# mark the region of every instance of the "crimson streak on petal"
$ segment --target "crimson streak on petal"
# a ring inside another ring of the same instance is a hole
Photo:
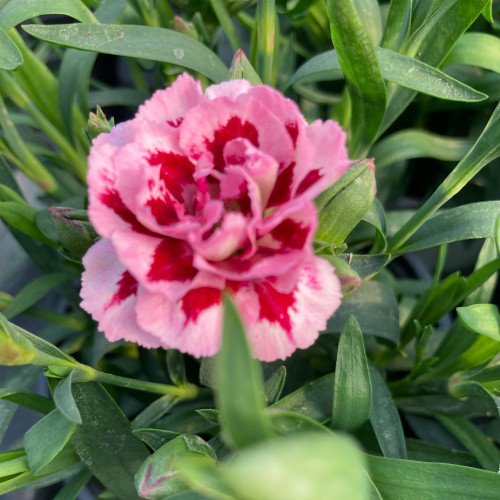
[[[192,279],[197,274],[197,270],[192,265],[192,253],[187,243],[181,240],[166,237],[158,246],[155,251],[152,264],[148,274],[148,278],[153,281],[187,281]]]

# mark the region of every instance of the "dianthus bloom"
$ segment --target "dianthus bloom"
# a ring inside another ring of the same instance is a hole
[[[184,73],[167,89],[158,91],[141,107],[133,120],[120,124],[94,141],[89,160],[89,217],[102,239],[89,249],[83,260],[82,307],[91,314],[109,340],[127,339],[146,347],[175,348],[198,357],[215,355],[221,344],[224,292],[232,298],[243,320],[255,357],[267,361],[288,357],[295,349],[311,345],[341,302],[340,283],[330,263],[313,255],[312,241],[317,225],[317,212],[312,200],[340,177],[349,165],[344,134],[336,122],[318,120],[308,126],[296,105],[268,86],[251,86],[246,80],[235,80],[211,86],[203,94],[200,84]]]

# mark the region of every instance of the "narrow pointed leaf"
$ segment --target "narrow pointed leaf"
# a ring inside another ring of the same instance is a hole
[[[33,36],[40,39],[65,46],[89,51],[172,63],[198,71],[216,82],[223,81],[228,70],[224,64],[213,51],[198,41],[186,35],[167,29],[133,25],[120,25],[68,24],[66,25],[26,25],[22,28]]]
[[[59,383],[54,391],[54,401],[59,411],[70,421],[76,424],[81,424],[82,422],[81,416],[72,393],[72,381],[74,370],[72,370],[69,375],[60,382]]]
[[[264,406],[264,395],[258,362],[252,358],[244,329],[235,307],[230,300],[226,299],[225,306],[222,348],[216,358],[217,404],[224,426],[226,438],[231,446],[242,447],[267,439],[272,436],[270,423],[263,410]]]
[[[370,373],[372,385],[372,408],[370,416],[370,421],[377,438],[380,447],[385,457],[392,458],[406,458],[406,448],[404,434],[401,421],[398,412],[391,394],[384,380],[376,368],[370,365]]]
[[[387,20],[381,43],[381,46],[385,48],[397,50],[401,45],[408,31],[410,26],[412,7],[412,0],[392,0],[390,4]]]
[[[32,427],[28,431],[25,436],[24,443],[27,455],[30,470],[36,475],[59,454],[69,441],[77,425],[67,419],[56,409],[40,420]]]
[[[500,477],[497,473],[456,465],[385,458],[372,456],[367,456],[370,475],[384,500],[497,500],[500,487]]]
[[[383,78],[400,86],[439,98],[456,101],[474,102],[486,99],[487,95],[451,77],[434,67],[413,58],[379,47],[374,49]],[[337,53],[332,50],[312,58],[299,68],[286,85],[288,87],[307,77],[307,81],[330,80],[341,78],[339,71],[341,67]]]
[[[83,23],[94,23],[96,20],[91,11],[79,0],[16,0],[7,4],[0,12],[0,26],[7,31],[9,29],[27,20],[40,15],[55,14],[67,15]]]
[[[471,65],[500,73],[500,40],[498,37],[484,33],[465,33],[459,40],[444,62],[442,66],[449,66],[455,64]]]
[[[500,452],[475,425],[470,422],[463,416],[437,415],[436,418],[451,434],[455,436],[468,451],[473,454],[484,469],[498,473],[500,465]]]
[[[361,330],[355,316],[351,315],[341,333],[338,348],[337,361],[335,371],[335,382],[333,400],[332,426],[346,431],[358,428],[369,419],[372,402],[372,393],[369,369]]]
[[[369,153],[375,158],[375,163],[377,172],[381,169],[397,162],[415,158],[433,158],[445,161],[459,161],[463,158],[473,145],[473,142],[467,139],[447,137],[433,134],[423,130],[411,129],[406,130],[399,131],[377,142],[377,143]]]
[[[134,477],[141,464],[149,455],[145,445],[136,437],[132,433],[128,420],[108,393],[98,384],[90,382],[73,384],[73,394],[82,418],[82,424],[77,427],[73,435],[72,442],[78,455],[82,461],[93,473],[102,484],[119,498],[126,500],[139,500],[134,484]]]
[[[8,36],[4,30],[0,27],[0,70],[13,70],[17,68],[23,61],[22,55],[17,47]]]
[[[491,338],[496,341],[500,342],[500,315],[497,307],[492,304],[476,304],[466,307],[461,307],[457,308],[457,313],[463,325],[468,329],[474,332]]]
[[[330,23],[332,40],[338,55],[340,65],[347,80],[352,112],[350,144],[350,152],[352,157],[356,158],[364,155],[376,136],[384,116],[386,100],[386,90],[377,60],[374,47],[359,17],[353,0],[327,0],[327,10]]]

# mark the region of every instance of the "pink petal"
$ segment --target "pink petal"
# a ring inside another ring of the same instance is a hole
[[[237,291],[234,295],[234,299],[247,329],[247,333],[255,356],[262,361],[273,361],[277,359],[284,359],[293,353],[295,349],[309,347],[317,339],[319,332],[325,329],[328,319],[340,305],[341,298],[340,283],[331,265],[323,259],[313,257],[302,268],[295,288],[290,294],[284,294],[277,291],[270,282],[256,283],[253,288],[253,292],[257,297],[252,303],[259,303],[259,314],[256,322],[254,313],[248,311],[249,291]]]
[[[226,97],[232,100],[236,100],[240,95],[248,92],[252,87],[250,83],[246,80],[242,79],[238,79],[224,82],[214,85],[209,86],[205,91],[205,95],[209,100],[213,100],[222,97]]]
[[[196,275],[197,271],[192,264],[192,253],[187,243],[181,240],[164,237],[163,238],[128,232],[115,232],[112,237],[112,241],[119,259],[142,285],[152,292],[164,294],[170,300],[175,300],[185,294],[190,287],[191,281]]]
[[[114,341],[122,339],[134,342],[146,347],[155,348],[161,345],[157,338],[141,329],[137,324],[134,311],[138,286],[137,282],[118,260],[110,240],[102,239],[89,249],[83,259],[85,270],[82,275],[81,307],[92,315],[93,319],[98,321],[99,330],[104,332],[109,341]]]
[[[330,120],[324,122],[317,120],[307,127],[307,135],[314,151],[314,158],[312,163],[302,162],[299,164],[308,168],[301,168],[296,175],[294,194],[304,196],[309,199],[313,199],[328,187],[338,180],[351,164],[348,155],[345,143],[346,139],[346,135],[338,124]]]
[[[224,148],[228,142],[238,138],[246,139],[264,153],[276,159],[277,163],[289,163],[293,156],[293,147],[291,139],[282,123],[259,102],[254,99],[249,99],[242,95],[236,101],[232,101],[225,97],[202,104],[193,109],[187,114],[180,132],[180,145],[187,155],[194,161],[201,159],[208,153],[212,157],[213,167],[221,172],[225,167]]]
[[[192,78],[189,74],[183,72],[168,88],[156,91],[151,98],[140,107],[136,116],[149,121],[161,124],[167,124],[171,127],[176,128],[181,124],[184,117],[189,110],[205,100],[200,83]]]
[[[199,288],[189,292],[181,299],[174,302],[167,300],[163,295],[150,293],[143,290],[139,294],[136,309],[138,321],[141,327],[159,337],[164,348],[174,348],[197,357],[214,355],[218,350],[220,346],[222,326],[222,312],[221,291],[213,288]]]

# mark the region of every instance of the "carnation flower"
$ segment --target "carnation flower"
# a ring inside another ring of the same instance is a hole
[[[143,104],[134,118],[95,138],[89,158],[89,217],[101,239],[89,249],[83,260],[82,307],[93,316],[109,340],[125,339],[147,347],[174,348],[198,357],[214,355],[220,347],[223,315],[223,293],[227,293],[235,303],[244,324],[254,356],[268,362],[289,356],[296,348],[310,347],[341,302],[340,284],[331,264],[313,254],[312,241],[317,225],[317,211],[312,200],[340,177],[350,164],[345,147],[345,133],[331,120],[307,124],[295,103],[266,85],[252,86],[245,80],[235,80],[208,87],[203,94],[199,83],[184,73],[168,89],[157,91],[150,100]]]

